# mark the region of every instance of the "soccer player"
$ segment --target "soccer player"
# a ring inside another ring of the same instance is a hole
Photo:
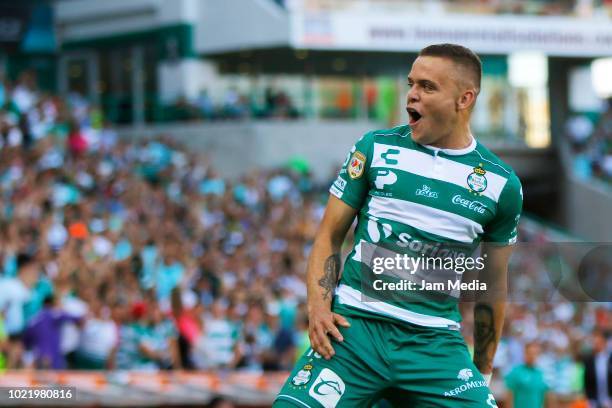
[[[408,76],[409,91],[407,97],[408,125],[366,133],[352,148],[330,190],[331,195],[314,243],[307,268],[309,335],[312,347],[300,359],[276,398],[274,407],[369,407],[383,398],[396,407],[497,407],[496,402],[488,387],[494,354],[502,332],[505,299],[490,294],[505,294],[508,261],[516,235],[522,204],[522,191],[516,173],[475,139],[470,130],[470,117],[480,89],[481,63],[477,55],[465,47],[451,44],[430,45],[421,50]],[[383,295],[371,300],[372,288],[367,287],[382,275],[373,273],[371,254],[389,252],[383,248],[398,247],[434,257],[450,253],[447,247],[459,244],[474,249],[480,245],[483,265],[478,278],[489,284],[487,290],[476,299],[474,310],[474,356],[472,360],[460,332],[460,318],[457,295],[441,299],[414,296],[421,301],[402,301]],[[346,234],[356,216],[355,243],[341,270],[340,249]]]

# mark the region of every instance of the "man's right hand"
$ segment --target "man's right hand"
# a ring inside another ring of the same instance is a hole
[[[342,316],[336,313],[333,313],[327,305],[308,307],[309,321],[309,335],[311,346],[314,351],[318,353],[327,360],[334,356],[335,352],[331,344],[330,335],[334,337],[337,341],[342,342],[343,338],[337,327],[338,325],[346,328],[350,327],[349,322]]]

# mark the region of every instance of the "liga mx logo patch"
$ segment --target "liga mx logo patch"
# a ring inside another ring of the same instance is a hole
[[[468,175],[467,179],[467,183],[469,187],[470,192],[479,194],[486,190],[488,182],[486,176],[485,177],[486,171],[482,167],[482,162],[478,167],[474,167],[472,173]]]
[[[364,154],[358,151],[356,151],[352,156],[349,163],[348,167],[348,171],[349,175],[352,179],[356,179],[362,176],[365,168],[366,158]]]

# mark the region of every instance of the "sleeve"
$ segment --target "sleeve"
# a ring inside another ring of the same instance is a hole
[[[374,133],[368,133],[361,137],[348,153],[336,179],[330,188],[330,193],[350,206],[357,209],[361,208],[362,204],[368,193],[369,189],[369,181],[367,175],[369,169],[371,165]]]
[[[82,317],[80,316],[73,315],[66,312],[61,311],[56,314],[52,315],[54,320],[58,323],[60,324],[71,323],[77,324],[81,321]]]
[[[483,238],[484,242],[506,245],[513,244],[517,241],[517,228],[522,210],[523,198],[522,188],[518,177],[513,173],[507,182],[499,198],[497,210],[495,218],[486,225]]]

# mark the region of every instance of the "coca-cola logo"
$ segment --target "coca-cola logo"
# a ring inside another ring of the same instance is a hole
[[[452,199],[452,204],[459,205],[463,207],[476,212],[482,214],[486,211],[487,207],[482,203],[478,201],[474,201],[463,198],[461,195],[455,195]]]

